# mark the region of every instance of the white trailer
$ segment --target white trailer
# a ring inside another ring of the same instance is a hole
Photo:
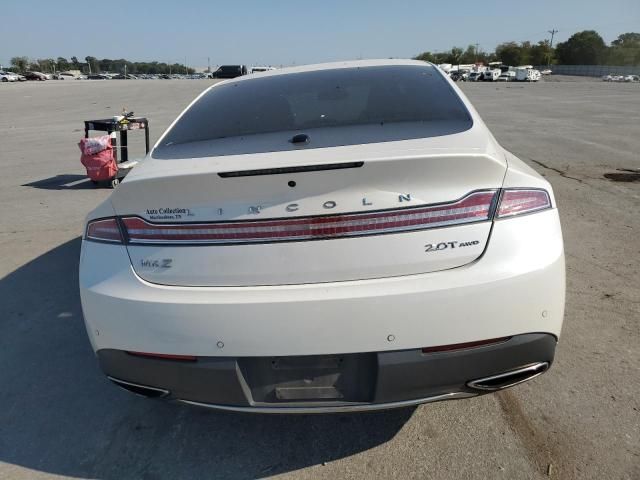
[[[525,66],[523,67],[518,67],[516,70],[516,81],[538,81],[541,77],[541,72],[529,66]]]
[[[497,81],[501,74],[501,70],[496,68],[497,69],[488,69],[484,71],[482,79],[485,81]]]

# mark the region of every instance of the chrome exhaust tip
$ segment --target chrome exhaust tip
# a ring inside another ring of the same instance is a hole
[[[167,390],[129,382],[109,376],[107,378],[121,388],[137,395],[142,396],[148,398],[159,398],[167,396],[170,392]]]
[[[511,387],[529,380],[540,375],[549,369],[549,362],[539,362],[517,369],[495,375],[474,380],[467,382],[467,386],[474,389],[486,391],[496,391]]]

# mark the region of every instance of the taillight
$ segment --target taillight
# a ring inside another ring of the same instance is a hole
[[[498,218],[534,212],[546,209],[551,208],[551,202],[548,192],[542,189],[505,189],[502,193],[497,212]]]
[[[314,240],[410,231],[490,220],[493,213],[496,191],[480,191],[469,194],[460,200],[443,204],[398,209],[376,212],[330,215],[272,220],[257,220],[192,224],[154,224],[138,217],[129,217],[121,219],[130,243],[207,243],[217,244]]]
[[[116,218],[105,218],[107,219],[102,219],[91,221],[87,225],[85,237],[86,240],[101,241],[116,243],[122,243],[123,239]]]

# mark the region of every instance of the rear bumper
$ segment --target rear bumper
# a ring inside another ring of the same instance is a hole
[[[335,356],[336,364],[330,365],[326,356],[289,359],[285,357],[199,357],[195,363],[135,356],[119,350],[105,349],[97,352],[101,368],[116,383],[123,387],[152,395],[161,394],[168,399],[199,406],[228,410],[267,413],[312,413],[384,409],[449,399],[469,397],[499,389],[532,377],[548,368],[554,357],[556,338],[548,334],[525,334],[495,344],[461,350],[423,354],[421,350],[410,350]],[[513,376],[480,388],[470,387],[470,382],[533,366],[538,368],[523,376]],[[327,390],[333,390],[332,399],[320,399]],[[295,391],[294,399],[281,393]]]
[[[423,274],[380,279],[311,284],[246,287],[174,287],[148,283],[134,273],[125,246],[83,242],[80,272],[80,293],[87,330],[94,350],[122,350],[228,358],[336,354],[409,350],[538,332],[559,337],[564,313],[565,276],[562,237],[557,211],[553,209],[532,215],[495,221],[486,251],[480,259],[463,267]]]

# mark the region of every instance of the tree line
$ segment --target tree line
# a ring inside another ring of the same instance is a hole
[[[11,57],[11,69],[20,73],[28,71],[37,71],[45,73],[52,73],[70,70],[78,70],[84,73],[99,73],[103,72],[118,73],[139,74],[162,74],[183,73],[192,74],[196,70],[177,63],[171,64],[157,61],[147,62],[134,62],[124,59],[100,59],[90,56],[85,57],[83,62],[74,56],[68,60],[64,57],[36,59],[31,59],[25,56]]]
[[[554,48],[548,39],[534,43],[528,41],[518,42],[505,42],[498,45],[493,52],[481,52],[476,46],[471,45],[465,49],[454,47],[450,51],[435,53],[427,51],[418,55],[414,58],[439,64],[444,63],[457,64],[488,63],[494,61],[500,61],[508,65],[549,65],[553,64],[570,65],[598,65],[635,66],[640,65],[640,33],[623,33],[608,46],[601,36],[594,30],[586,30],[573,34],[567,41],[558,43]]]
[[[508,65],[549,65],[553,64],[572,65],[604,65],[635,66],[640,65],[640,33],[631,32],[622,34],[608,46],[595,30],[586,30],[573,34],[566,42],[560,42],[554,48],[547,39],[533,44],[529,41],[517,42],[505,42],[497,45],[494,52],[483,52],[472,44],[466,48],[455,47],[445,52],[424,52],[413,58],[435,63],[466,64],[500,61]],[[83,62],[73,55],[68,61],[65,57],[33,59],[23,56],[18,56],[11,59],[11,69],[20,73],[30,70],[51,73],[69,70],[77,70],[87,73],[111,72],[116,73],[149,74],[194,73],[195,69],[176,63],[170,64],[162,62],[134,62],[124,59],[100,59],[90,56],[85,57]]]

